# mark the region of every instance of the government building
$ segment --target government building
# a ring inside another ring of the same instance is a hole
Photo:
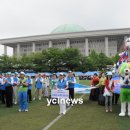
[[[41,35],[22,37],[10,38],[4,39],[0,39],[0,44],[4,45],[4,54],[7,55],[7,46],[13,48],[13,55],[18,56],[25,55],[23,54],[28,54],[36,52],[40,52],[49,48],[58,48],[62,49],[67,48],[78,48],[82,55],[87,56],[91,53],[92,50],[94,50],[99,53],[103,53],[110,57],[122,51],[124,44],[124,40],[128,37],[130,36],[130,28],[113,29],[99,30],[88,31],[86,30],[82,27],[78,25],[68,24],[64,25],[62,25],[54,29],[50,34],[45,35]]]

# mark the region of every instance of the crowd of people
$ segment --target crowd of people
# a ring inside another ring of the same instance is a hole
[[[119,76],[117,74],[110,72],[106,73],[105,75],[105,73],[101,73],[99,76],[96,74],[95,73],[91,81],[91,86],[95,86],[97,87],[96,89],[92,89],[90,95],[89,99],[92,101],[97,101],[99,105],[101,105],[105,106],[105,111],[108,112],[110,112],[108,111],[112,112],[112,104],[117,104],[118,102],[119,96],[121,95],[114,93],[114,88],[115,84],[114,80],[115,76]]]
[[[51,90],[68,90],[69,92],[69,99],[74,99],[74,91],[76,80],[74,73],[70,70],[67,75],[60,73],[57,77],[56,73],[53,73],[50,77],[45,74],[37,74],[35,78],[34,79],[29,75],[27,75],[23,72],[13,74],[9,72],[5,74],[0,74],[0,97],[2,104],[5,104],[7,108],[13,107],[13,105],[19,104],[19,108],[18,111],[21,112],[23,111],[28,112],[28,104],[33,101],[36,100],[41,100],[42,98],[43,97],[52,99],[51,94]],[[130,71],[126,69],[124,72],[125,72],[124,79],[122,77],[115,73],[109,72],[105,74],[106,73],[101,73],[100,75],[94,74],[91,78],[91,84],[92,88],[89,96],[89,100],[93,101],[97,101],[98,104],[101,105],[105,106],[105,111],[108,112],[112,112],[112,105],[118,103],[119,95],[121,98],[122,103],[120,104],[125,104],[125,106],[121,105],[121,114],[118,115],[121,116],[125,116],[126,102],[123,101],[130,101],[130,95],[127,91],[128,94],[126,94],[126,88],[129,89],[130,84],[130,80],[129,75]],[[114,92],[115,84],[115,77],[118,77],[120,82],[119,81],[120,86],[123,86],[123,88],[120,94]],[[59,114],[66,114],[66,103],[59,103],[60,110]],[[32,94],[32,89],[34,85],[35,87],[34,94]],[[74,105],[71,100],[69,105],[73,106]],[[130,114],[130,104],[128,104],[129,108],[129,116]],[[31,96],[34,95],[33,97]],[[48,106],[51,104],[47,105]]]
[[[50,95],[50,91],[48,90],[60,89],[69,90],[69,98],[74,98],[74,85],[76,82],[75,76],[74,75],[72,71],[69,71],[67,76],[66,74],[60,73],[58,77],[57,76],[55,72],[54,74],[53,72],[52,77],[47,77],[46,74],[37,74],[33,81],[30,75],[26,75],[24,72],[20,72],[20,76],[17,72],[13,74],[10,72],[9,72],[5,74],[0,74],[0,97],[3,105],[4,103],[8,108],[13,107],[13,105],[19,104],[19,108],[18,111],[21,112],[23,111],[28,112],[28,104],[33,100],[40,100],[43,98],[41,97],[51,98]],[[60,114],[66,114],[66,104],[64,104],[60,103]],[[32,97],[32,91],[33,83],[34,81],[35,88],[34,97]],[[73,106],[73,104],[71,103],[69,104]]]

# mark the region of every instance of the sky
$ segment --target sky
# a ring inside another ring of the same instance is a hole
[[[119,28],[129,28],[130,26],[130,0],[0,0],[0,39],[7,38],[26,36],[48,34],[55,28],[60,25],[65,24],[76,24],[80,25],[86,29],[87,30],[98,30],[102,29]],[[0,45],[0,56],[4,51],[3,46]],[[12,55],[12,48],[8,48],[8,55]]]

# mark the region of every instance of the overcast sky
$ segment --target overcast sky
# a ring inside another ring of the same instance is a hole
[[[35,35],[43,34],[47,34],[49,33],[56,27],[63,24],[76,24],[80,25],[86,29],[87,30],[103,29],[116,28],[126,28],[130,27],[130,0],[0,0],[0,39],[5,38],[24,36]],[[12,50],[8,48],[8,54],[12,56]],[[3,52],[3,48],[4,47],[0,46],[0,54],[4,53]]]

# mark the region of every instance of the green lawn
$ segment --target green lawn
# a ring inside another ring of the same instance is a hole
[[[113,108],[113,113],[105,113],[105,110],[103,106],[101,106],[97,105],[97,102],[92,102],[88,101],[88,95],[84,95],[84,104],[80,105],[76,105],[69,110],[66,115],[61,117],[50,129],[51,130],[64,130],[68,129],[69,130],[129,130],[130,128],[130,118],[127,117],[123,118],[118,117],[118,113],[120,112],[120,105],[114,105]],[[57,117],[59,112],[59,108],[58,105],[52,105],[49,107],[46,106],[46,100],[45,98],[41,101],[33,101],[33,102],[29,104],[29,112],[27,113],[23,112],[21,113],[18,112],[18,106],[14,106],[13,108],[5,108],[5,106],[1,104],[0,105],[0,130],[40,130],[50,123],[51,121]],[[86,84],[90,84],[90,82],[88,81],[82,81],[79,83]],[[76,95],[76,97],[80,97],[82,95]]]

